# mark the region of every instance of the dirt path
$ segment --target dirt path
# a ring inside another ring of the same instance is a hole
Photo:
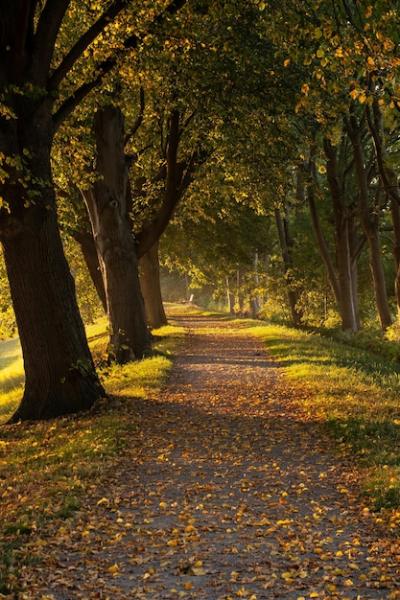
[[[395,582],[398,565],[390,544],[373,526],[373,520],[360,506],[345,481],[351,478],[351,468],[337,463],[321,441],[318,425],[302,422],[290,408],[290,400],[277,367],[266,356],[260,342],[222,331],[212,334],[203,328],[216,325],[209,319],[194,317],[184,323],[190,329],[185,348],[177,359],[168,384],[158,399],[151,402],[138,402],[142,432],[116,470],[106,488],[94,490],[78,520],[45,541],[48,564],[36,571],[28,570],[25,575],[27,589],[36,589],[24,597],[41,598],[37,586],[54,599],[130,598],[158,600],[170,598],[218,599],[243,598],[259,599],[340,598],[400,598],[400,591]],[[218,321],[218,328],[234,326]]]

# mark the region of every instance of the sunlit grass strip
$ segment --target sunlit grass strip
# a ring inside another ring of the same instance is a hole
[[[128,440],[140,432],[140,418],[131,399],[151,400],[155,398],[171,367],[173,353],[184,336],[184,331],[180,327],[168,326],[153,332],[156,355],[124,366],[114,366],[101,370],[101,378],[111,398],[94,412],[47,422],[0,427],[0,480],[7,482],[3,492],[0,507],[0,594],[18,593],[18,566],[26,557],[18,558],[23,543],[49,519],[69,517],[79,508],[87,487],[101,481],[102,476],[109,471],[117,457],[123,450]],[[89,329],[90,343],[99,357],[106,348],[108,338],[104,321]],[[0,392],[0,414],[6,415],[11,414],[20,399],[21,387],[8,392]],[[9,371],[6,367],[2,372],[3,376]]]
[[[366,467],[365,489],[373,498],[376,508],[400,508],[400,376],[398,367],[369,353],[315,334],[275,325],[248,327],[247,332],[262,339],[271,355],[279,362],[291,383],[299,388],[299,403],[310,418],[324,422],[342,446],[358,456],[362,464]]]

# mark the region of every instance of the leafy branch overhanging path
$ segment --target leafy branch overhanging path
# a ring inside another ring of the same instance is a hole
[[[83,509],[60,529],[47,532],[39,554],[46,557],[46,566],[30,567],[25,571],[25,598],[79,599],[104,598],[165,599],[169,598],[222,599],[236,598],[267,599],[340,598],[357,599],[400,598],[398,544],[375,526],[373,517],[363,507],[357,495],[355,467],[342,463],[329,452],[329,444],[316,423],[305,422],[296,411],[279,367],[270,361],[259,341],[242,336],[233,323],[197,316],[180,320],[190,331],[162,395],[150,402],[136,402],[142,429],[129,440],[126,453],[105,484],[94,487]]]

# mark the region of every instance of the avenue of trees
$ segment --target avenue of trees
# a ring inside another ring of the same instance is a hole
[[[0,336],[19,335],[24,358],[25,390],[13,420],[50,418],[87,409],[104,395],[88,345],[83,324],[107,314],[110,336],[107,360],[123,363],[151,354],[151,330],[168,322],[162,302],[161,276],[170,272],[199,298],[224,304],[231,312],[287,319],[295,326],[339,327],[349,335],[379,326],[384,335],[395,335],[400,299],[400,148],[399,13],[395,2],[354,0],[304,2],[244,0],[79,0],[0,0]]]

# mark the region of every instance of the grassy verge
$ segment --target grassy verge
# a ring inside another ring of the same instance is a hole
[[[292,385],[299,388],[299,403],[309,418],[323,422],[344,450],[357,456],[365,470],[364,489],[371,497],[376,509],[400,509],[400,371],[398,366],[369,352],[352,347],[346,343],[333,340],[317,334],[307,333],[286,326],[267,325],[249,326],[246,331],[262,339],[272,355],[282,366]],[[400,519],[400,511],[393,516]]]
[[[18,572],[21,561],[27,560],[23,553],[24,544],[32,532],[40,528],[48,519],[64,519],[70,517],[79,506],[86,489],[101,479],[102,473],[106,472],[123,450],[128,438],[138,432],[138,420],[129,398],[151,399],[156,394],[165,378],[172,363],[172,354],[184,332],[180,327],[166,326],[154,332],[156,353],[153,357],[123,366],[113,366],[101,371],[102,380],[111,398],[97,412],[40,423],[0,427],[0,596],[16,590],[18,585]],[[21,394],[23,379],[22,361],[17,340],[0,343],[0,418],[3,422],[13,413]],[[106,321],[102,321],[88,328],[89,342],[96,361],[101,358],[107,344]]]

